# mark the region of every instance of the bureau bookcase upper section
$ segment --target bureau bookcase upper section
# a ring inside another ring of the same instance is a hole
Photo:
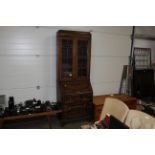
[[[58,79],[61,81],[83,80],[88,80],[90,77],[90,60],[91,54],[90,56],[91,50],[91,34],[87,32],[83,32],[67,31],[60,30],[57,34],[57,42],[58,60],[57,64],[58,68]]]

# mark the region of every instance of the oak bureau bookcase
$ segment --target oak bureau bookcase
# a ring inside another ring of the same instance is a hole
[[[87,32],[67,31],[66,31],[61,30],[57,32],[57,99],[62,105],[63,113],[61,114],[62,122],[66,122],[74,120],[85,119],[91,119],[92,116],[93,118],[93,94],[92,87],[90,81],[90,68],[91,46],[91,34]]]

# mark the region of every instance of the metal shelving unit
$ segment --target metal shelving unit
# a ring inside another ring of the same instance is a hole
[[[151,48],[141,48],[135,47],[134,50],[133,54],[134,62],[134,68],[137,69],[150,69],[151,67]]]

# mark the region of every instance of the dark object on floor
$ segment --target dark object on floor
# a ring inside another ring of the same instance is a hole
[[[152,97],[152,101],[153,100],[155,92],[153,91],[155,91],[154,80],[154,70],[152,69],[138,69],[140,70],[135,70],[133,76],[133,94],[134,96],[139,98],[148,97]]]
[[[144,112],[145,112],[153,116],[155,116],[155,105],[147,105],[149,106],[145,106],[145,108]]]
[[[108,116],[106,116],[104,120],[100,121],[97,125],[96,123],[96,127],[99,129],[129,129],[129,127],[125,124],[112,115]]]
[[[110,129],[129,129],[129,127],[115,117],[111,115],[110,117],[109,128]]]
[[[0,116],[3,117],[1,116],[6,116],[21,115],[31,114],[36,113],[45,112],[53,110],[60,110],[61,108],[60,104],[56,102],[53,102],[47,101],[44,103],[41,102],[41,100],[36,101],[35,99],[31,99],[33,100],[29,100],[25,101],[25,106],[21,104],[17,104],[12,106],[12,104],[10,107],[6,107],[4,111]],[[13,103],[11,102],[10,102],[11,104]]]
[[[10,95],[8,103],[10,111],[12,109],[14,109],[14,98],[15,97],[11,96]]]

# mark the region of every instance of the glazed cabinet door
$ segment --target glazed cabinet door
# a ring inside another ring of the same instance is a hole
[[[78,39],[77,42],[77,60],[78,58],[77,63],[77,78],[80,79],[84,79],[89,78],[90,71],[89,73],[90,67],[90,40],[86,39]]]
[[[61,38],[59,41],[59,47],[60,45],[59,51],[60,49],[59,56],[59,61],[60,59],[58,66],[59,64],[59,75],[61,80],[72,80],[73,76],[73,39],[71,38]]]

